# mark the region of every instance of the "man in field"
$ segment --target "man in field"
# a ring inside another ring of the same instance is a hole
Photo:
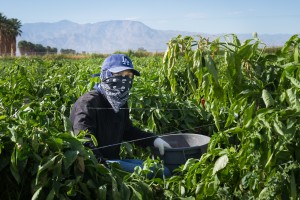
[[[113,54],[105,59],[102,65],[101,72],[99,75],[101,82],[95,85],[94,90],[88,92],[81,96],[75,103],[72,109],[70,119],[73,125],[73,131],[77,134],[82,130],[87,130],[89,134],[93,134],[96,138],[100,146],[95,148],[92,142],[88,142],[86,145],[92,149],[99,160],[107,160],[107,162],[118,162],[125,171],[132,172],[134,171],[134,167],[138,165],[142,166],[143,160],[130,159],[122,160],[119,159],[120,145],[123,141],[133,141],[142,147],[153,146],[157,147],[162,155],[164,154],[164,148],[171,148],[169,144],[160,138],[155,136],[154,134],[143,131],[133,126],[129,118],[129,111],[127,102],[130,90],[135,76],[140,76],[140,73],[134,69],[132,62],[129,57],[123,54]],[[165,169],[165,175],[169,176],[171,172],[167,169]]]

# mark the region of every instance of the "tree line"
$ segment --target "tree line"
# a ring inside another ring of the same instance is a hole
[[[22,40],[18,42],[18,46],[21,55],[40,55],[53,54],[57,54],[57,48],[53,48],[49,46],[46,47],[40,44],[36,44],[23,40]]]
[[[46,47],[41,44],[35,44],[28,41],[22,40],[18,42],[18,46],[21,55],[43,55],[52,54],[56,54],[58,53],[58,49],[54,47],[46,46]],[[72,49],[60,49],[60,53],[63,54],[76,54],[76,51]]]
[[[2,55],[6,55],[15,56],[16,54],[16,37],[20,35],[21,35],[22,31],[21,30],[21,23],[18,19],[14,18],[8,18],[1,13],[0,14],[0,56]]]

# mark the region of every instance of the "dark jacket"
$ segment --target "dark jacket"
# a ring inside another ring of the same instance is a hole
[[[98,156],[102,156],[108,159],[119,159],[120,145],[114,145],[120,143],[124,141],[128,141],[150,137],[149,139],[140,140],[134,143],[143,147],[149,146],[153,146],[154,138],[155,140],[154,134],[143,131],[133,126],[129,117],[129,112],[127,102],[122,108],[118,113],[115,113],[110,104],[104,96],[96,90],[91,91],[86,93],[79,98],[75,103],[71,111],[70,119],[73,125],[73,129],[76,134],[78,134],[80,130],[88,130],[89,133],[94,135],[98,142],[99,147],[106,147],[93,152]],[[87,143],[89,147],[93,148],[92,143]],[[108,147],[104,146],[113,145]]]

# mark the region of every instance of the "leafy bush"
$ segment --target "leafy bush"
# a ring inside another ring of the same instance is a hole
[[[300,80],[299,48],[300,40],[298,34],[291,37],[281,49],[270,53],[258,37],[241,42],[235,35],[226,35],[211,41],[205,38],[181,37],[173,38],[169,43],[164,56],[131,57],[136,67],[143,75],[135,78],[129,100],[131,117],[134,124],[142,129],[152,131],[159,135],[180,132],[191,132],[211,136],[207,153],[198,158],[189,159],[186,163],[175,170],[172,177],[167,179],[156,176],[152,177],[148,174],[160,174],[162,161],[150,158],[151,154],[150,150],[141,150],[127,143],[122,146],[122,157],[145,158],[144,168],[139,167],[131,174],[123,171],[115,164],[108,168],[98,163],[91,151],[82,145],[85,133],[75,136],[71,130],[68,118],[72,105],[80,95],[91,89],[99,79],[90,76],[99,72],[103,57],[95,56],[91,58],[69,59],[65,57],[32,57],[0,60],[0,185],[0,199],[168,199],[300,199],[300,159],[299,144],[300,104],[299,100]],[[156,171],[152,172],[153,166],[158,166]]]

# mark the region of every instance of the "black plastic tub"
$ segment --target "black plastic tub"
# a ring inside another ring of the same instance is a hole
[[[172,171],[176,168],[183,164],[190,158],[194,158],[199,159],[203,153],[207,152],[207,146],[210,140],[210,137],[203,135],[199,134],[185,133],[181,133],[179,134],[175,134],[163,136],[161,136],[162,139],[169,143],[172,148],[169,149],[165,148],[165,152],[163,156],[160,155],[158,148],[154,148],[154,155],[155,157],[159,156],[164,162],[165,166],[169,168]]]

